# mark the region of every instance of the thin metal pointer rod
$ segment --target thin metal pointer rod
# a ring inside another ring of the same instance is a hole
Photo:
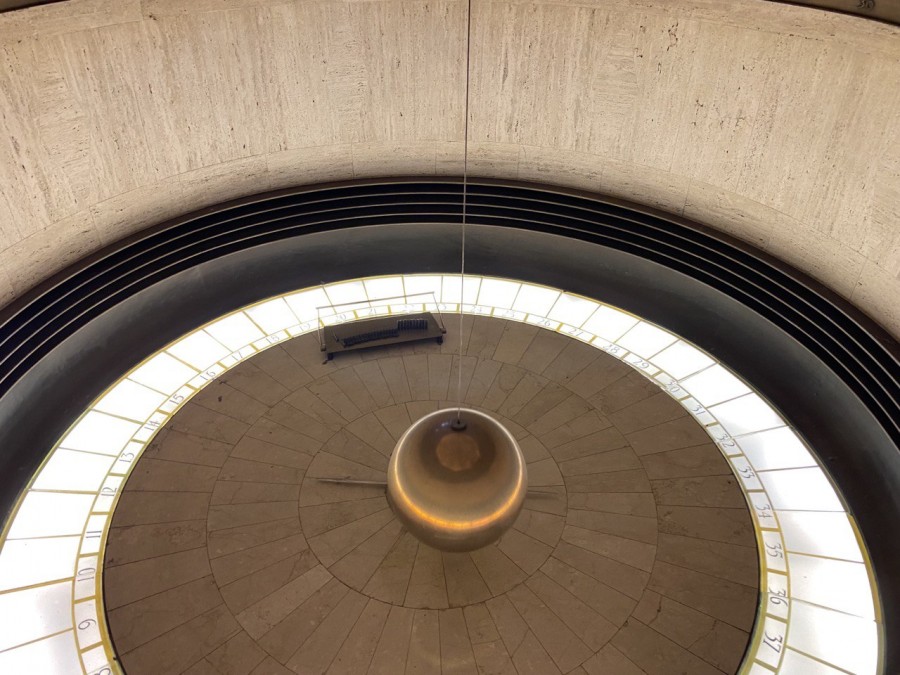
[[[319,477],[317,480],[324,483],[341,484],[367,486],[375,486],[386,487],[387,483],[384,481],[380,481],[360,480],[345,478],[327,478]]]
[[[386,482],[382,481],[361,480],[345,478],[340,478],[320,477],[316,479],[322,483],[337,484],[367,486],[386,487]],[[528,496],[535,497],[555,497],[557,493],[538,490],[527,490]]]

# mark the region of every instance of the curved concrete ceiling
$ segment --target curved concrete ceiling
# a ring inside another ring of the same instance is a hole
[[[208,204],[277,187],[362,176],[456,174],[462,172],[465,59],[465,3],[460,1],[120,0],[75,0],[0,15],[0,300],[7,301],[75,259],[145,226]],[[757,245],[819,279],[900,334],[900,28],[858,18],[758,0],[590,0],[559,2],[473,0],[470,173],[587,188],[683,214]]]

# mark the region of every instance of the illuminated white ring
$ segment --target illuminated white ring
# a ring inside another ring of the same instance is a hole
[[[319,326],[389,313],[399,314],[423,310],[491,316],[533,324],[591,344],[633,366],[679,401],[707,430],[737,476],[753,516],[760,556],[760,609],[742,670],[753,675],[774,672],[794,673],[825,664],[854,673],[876,673],[880,660],[882,638],[874,577],[861,537],[836,488],[799,436],[766,401],[723,365],[672,333],[618,309],[581,296],[530,283],[467,275],[462,299],[459,275],[398,275],[340,282],[268,299],[222,317],[171,343],[125,375],[80,416],[47,456],[4,528],[0,553],[0,672],[82,673],[108,675],[119,671],[105,622],[101,589],[103,551],[110,518],[122,484],[150,438],[197,390],[239,362],[283,340],[317,330]],[[320,315],[322,306],[341,306],[342,312]],[[382,303],[377,298],[404,298]]]

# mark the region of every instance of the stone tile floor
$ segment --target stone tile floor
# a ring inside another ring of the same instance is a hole
[[[320,483],[318,476],[383,480],[393,445],[410,423],[428,411],[456,404],[459,338],[451,332],[442,346],[428,343],[349,353],[323,365],[314,336],[304,336],[270,349],[222,375],[191,400],[159,434],[136,466],[116,509],[105,555],[105,602],[114,643],[127,674],[458,673],[649,673],[729,673],[736,672],[755,618],[758,584],[756,540],[743,496],[724,459],[701,427],[671,398],[627,365],[580,342],[524,324],[480,317],[465,320],[462,383],[464,404],[493,413],[518,438],[527,459],[531,493],[517,522],[496,544],[465,555],[442,553],[417,542],[394,518],[381,488]]]

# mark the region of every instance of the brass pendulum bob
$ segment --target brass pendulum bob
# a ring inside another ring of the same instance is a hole
[[[424,543],[443,551],[471,551],[496,541],[513,523],[521,510],[527,490],[527,470],[521,450],[510,432],[490,416],[474,410],[452,408],[431,413],[416,421],[400,438],[391,456],[387,477],[387,497],[395,513],[408,530]]]

